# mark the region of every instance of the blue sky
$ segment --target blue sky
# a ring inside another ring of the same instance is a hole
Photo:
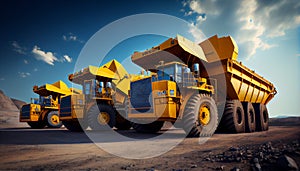
[[[174,1],[170,0],[160,1],[141,1],[135,0],[129,1],[115,1],[111,2],[105,1],[56,1],[0,1],[0,19],[1,23],[0,32],[1,36],[0,43],[0,87],[8,96],[29,102],[30,97],[36,96],[32,91],[32,86],[55,82],[60,79],[71,85],[66,76],[73,72],[78,57],[82,49],[88,41],[97,31],[113,21],[130,15],[146,13],[159,13],[171,15],[187,21],[190,28],[185,30],[178,29],[178,33],[186,36],[195,41],[199,41],[204,38],[199,29],[208,37],[218,34],[220,36],[232,35],[239,45],[239,59],[247,66],[274,83],[279,92],[269,105],[270,116],[285,115],[300,115],[299,97],[300,93],[300,50],[299,46],[300,34],[300,2],[296,0],[268,1],[245,0],[237,1],[232,0],[226,1],[217,0],[209,1]],[[108,59],[117,57],[121,60],[130,56],[134,51],[152,47],[167,39],[162,36],[139,36],[127,40],[119,44],[107,55]],[[140,24],[135,27],[144,27]]]

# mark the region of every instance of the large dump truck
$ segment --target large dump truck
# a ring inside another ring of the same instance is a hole
[[[63,96],[72,94],[73,90],[76,91],[73,89],[69,89],[66,84],[62,81],[61,80],[51,84],[47,84],[40,86],[36,86],[38,85],[33,86],[33,92],[39,95],[39,98],[31,98],[31,103],[22,106],[21,110],[20,111],[20,122],[27,122],[31,128],[43,128],[47,125],[49,127],[55,128],[59,128],[62,126],[62,122],[59,120],[58,113],[59,106],[60,102],[60,98]]]
[[[219,38],[215,35],[199,44],[202,48],[208,61],[207,67],[210,71],[210,77],[217,79],[222,75],[225,74],[226,92],[226,97],[227,99],[222,119],[219,126],[219,130],[225,132],[240,133],[245,132],[264,131],[268,130],[269,115],[266,106],[271,99],[275,96],[277,92],[275,87],[272,83],[245,66],[240,62],[237,61],[238,53],[238,46],[232,37],[228,36]],[[221,63],[221,67],[217,65],[215,63]]]
[[[133,122],[133,128],[139,132],[156,132],[160,130],[166,120],[172,122],[177,126],[183,127],[188,136],[208,136],[213,134],[217,128],[229,132],[245,132],[262,131],[268,129],[268,112],[265,105],[273,98],[276,93],[275,87],[268,81],[243,65],[237,61],[238,48],[235,42],[230,36],[220,38],[214,36],[199,44],[194,43],[179,35],[175,38],[170,38],[161,44],[143,52],[135,52],[131,58],[133,62],[146,70],[150,70],[154,73],[151,77],[138,80],[132,81],[130,87],[128,114],[128,118]],[[225,110],[220,109],[221,104],[225,104]],[[223,87],[224,91],[219,91],[218,87]],[[220,76],[223,76],[225,80],[221,81]],[[225,96],[222,101],[221,95]],[[221,122],[219,126],[219,119]]]
[[[129,76],[123,66],[117,60],[113,60],[100,67],[90,66],[68,76],[69,80],[74,83],[82,86],[83,90],[83,94],[75,94],[63,97],[61,101],[59,116],[66,128],[72,131],[81,131],[89,126],[93,130],[101,130],[114,127],[121,129],[128,129],[132,126],[129,121],[125,119],[125,106],[130,83]]]

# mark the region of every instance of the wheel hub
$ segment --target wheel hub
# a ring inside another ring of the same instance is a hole
[[[97,119],[98,119],[98,123],[102,125],[107,125],[109,123],[110,119],[110,117],[108,113],[104,112],[100,112]]]
[[[208,106],[206,105],[202,105],[200,108],[199,112],[199,116],[198,117],[201,125],[207,125],[209,123],[210,119],[210,111]]]
[[[55,125],[59,124],[60,120],[59,122],[59,117],[56,115],[52,115],[51,118],[51,123]]]

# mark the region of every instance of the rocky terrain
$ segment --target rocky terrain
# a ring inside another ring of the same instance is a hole
[[[23,101],[17,99],[11,98],[12,101],[18,109],[22,109],[20,108],[25,104],[27,103]]]
[[[145,159],[128,159],[116,156],[105,151],[97,146],[85,133],[71,132],[63,128],[59,129],[48,129],[36,130],[27,128],[1,129],[0,134],[1,139],[0,144],[1,155],[0,166],[0,170],[109,170],[132,170],[136,171],[143,170],[168,170],[172,171],[195,170],[251,170],[255,171],[264,170],[276,171],[287,170],[297,170],[300,164],[300,149],[299,145],[300,137],[300,130],[298,126],[270,126],[269,131],[252,133],[234,134],[216,134],[209,139],[205,144],[199,144],[198,138],[187,138],[174,148],[166,153],[156,157]],[[121,135],[128,135],[143,138],[148,137],[143,134],[136,133],[132,130],[127,131],[123,131]],[[143,151],[153,150],[150,146],[143,146]],[[178,134],[180,130],[174,129],[170,134]],[[122,142],[110,142],[116,145],[122,146]],[[128,144],[136,144],[129,140]],[[110,135],[103,135],[105,137]]]

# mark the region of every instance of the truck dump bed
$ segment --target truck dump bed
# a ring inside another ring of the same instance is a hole
[[[237,61],[238,53],[238,49],[237,45],[231,36],[218,38],[216,35],[199,44],[202,48],[208,61],[208,68],[213,72],[209,72],[211,77],[217,77],[221,74],[225,74],[226,80],[227,92],[227,96],[231,99],[238,99],[242,102],[246,102],[266,104],[272,99],[277,92],[273,84],[264,78],[245,66],[240,62]],[[215,64],[220,62],[221,66]]]
[[[52,84],[46,84],[39,87],[37,86],[33,86],[33,91],[37,94],[41,95],[41,96],[58,95],[68,95],[72,93],[72,92],[63,81],[60,80]]]
[[[157,65],[162,59],[164,62],[177,61],[187,64],[191,69],[193,64],[198,63],[206,70],[201,73],[203,77],[215,78],[217,81],[219,76],[225,74],[226,82],[226,96],[233,100],[234,99],[238,99],[242,102],[247,102],[267,104],[272,99],[276,93],[276,90],[273,84],[237,61],[238,51],[238,46],[231,36],[218,38],[216,35],[206,40],[199,44],[196,44],[178,35],[175,39],[170,38],[161,44],[146,51],[142,52],[135,52],[132,56],[132,61],[145,69],[155,69],[155,64]]]
[[[118,61],[114,60],[112,60],[105,64],[100,67],[92,66],[90,66],[79,71],[69,75],[69,80],[74,83],[78,84],[83,85],[83,84],[85,80],[96,79],[98,78],[102,80],[105,79],[112,80],[112,83],[115,88],[115,97],[116,101],[122,104],[124,103],[124,101],[128,94],[128,90],[130,89],[130,81],[129,77],[130,77],[125,69]]]

